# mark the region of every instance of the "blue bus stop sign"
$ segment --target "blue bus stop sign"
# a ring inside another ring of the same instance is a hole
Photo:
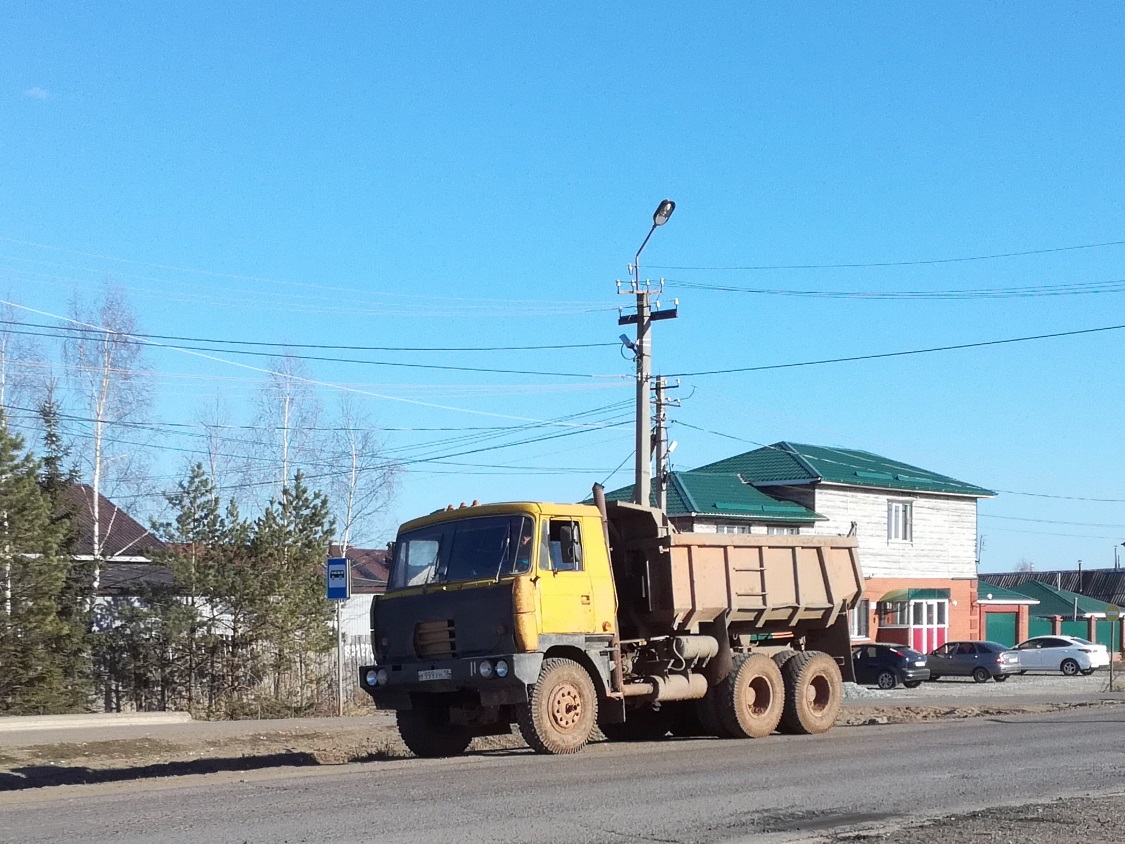
[[[328,558],[326,568],[326,595],[329,600],[337,601],[346,600],[350,597],[351,578],[349,561],[345,558]]]

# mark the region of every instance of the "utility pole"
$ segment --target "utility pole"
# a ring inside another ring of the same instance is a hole
[[[667,407],[679,407],[679,400],[666,398],[666,390],[679,388],[679,384],[669,385],[665,377],[657,376],[655,383],[655,417],[654,436],[657,491],[657,507],[663,511],[667,511],[667,492],[670,476],[670,456],[675,447],[675,442],[669,445],[667,439]]]
[[[619,316],[618,325],[637,324],[636,343],[627,344],[635,354],[637,374],[636,395],[635,464],[634,503],[651,506],[651,447],[652,429],[649,398],[651,379],[651,355],[649,341],[649,333],[652,321],[677,317],[676,307],[662,311],[658,304],[654,310],[650,301],[653,291],[651,282],[647,280],[642,288],[639,276],[639,257],[656,228],[665,224],[675,209],[675,203],[667,199],[661,202],[653,216],[653,224],[629,268],[632,274],[630,290],[621,290],[621,281],[617,282],[619,294],[636,296],[636,314]],[[656,290],[657,296],[663,290],[662,280]]]

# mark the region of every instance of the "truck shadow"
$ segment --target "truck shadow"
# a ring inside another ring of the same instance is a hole
[[[188,761],[177,761],[119,768],[98,769],[79,765],[33,765],[13,768],[0,773],[0,791],[13,791],[51,786],[122,782],[142,779],[257,770],[276,767],[304,767],[325,764],[313,754],[304,752],[285,752],[258,756],[200,759]]]

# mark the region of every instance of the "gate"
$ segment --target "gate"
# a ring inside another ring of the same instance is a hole
[[[1016,644],[1017,632],[1017,613],[1011,612],[987,612],[985,616],[985,639],[1007,646],[1012,646]]]

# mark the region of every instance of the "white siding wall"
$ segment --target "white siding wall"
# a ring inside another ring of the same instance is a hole
[[[829,520],[815,524],[812,532],[822,535],[848,534],[853,521],[857,523],[861,567],[866,577],[970,578],[976,577],[977,499],[914,493],[899,493],[817,485],[814,509]],[[909,500],[913,505],[913,536],[910,542],[887,540],[888,500]]]

